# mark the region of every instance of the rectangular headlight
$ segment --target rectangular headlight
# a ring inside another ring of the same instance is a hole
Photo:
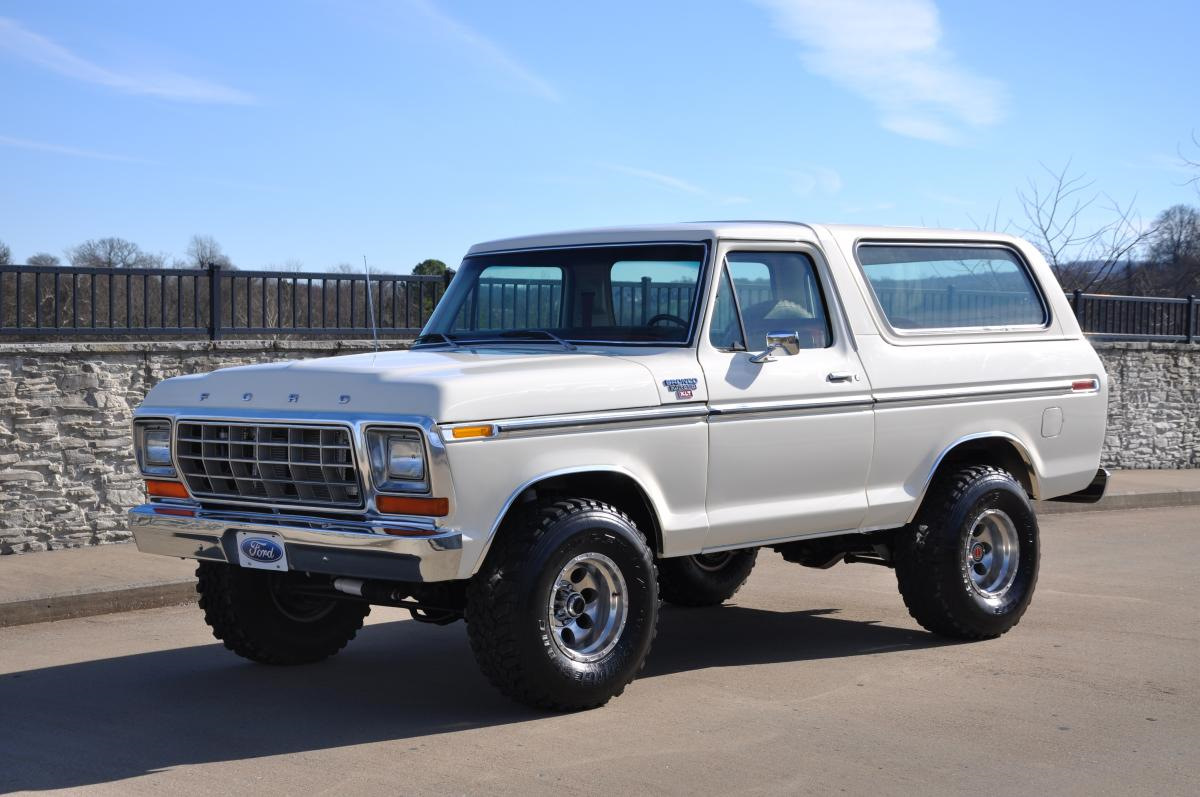
[[[378,490],[386,492],[424,492],[427,488],[424,442],[419,432],[411,429],[371,429],[366,433],[374,482]]]
[[[171,447],[171,430],[169,422],[158,420],[148,420],[135,422],[135,450],[139,467],[143,475],[158,476],[175,476]]]

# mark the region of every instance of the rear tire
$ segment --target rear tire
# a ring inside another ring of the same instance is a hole
[[[1030,604],[1038,576],[1040,551],[1037,519],[1026,494],[1011,474],[992,466],[965,467],[934,483],[914,525],[895,534],[894,557],[899,590],[912,617],[930,632],[957,639],[976,640],[998,637],[1017,624]]]
[[[259,663],[285,665],[312,663],[336,654],[357,634],[370,610],[369,604],[349,600],[310,597],[296,594],[289,589],[303,582],[305,576],[295,573],[274,573],[244,568],[221,563],[203,562],[197,567],[199,603],[215,637],[236,654]]]
[[[756,547],[711,554],[703,554],[663,559],[658,564],[660,593],[664,601],[680,606],[697,607],[719,605],[733,596],[747,580],[755,564],[758,551]]]
[[[468,584],[466,616],[469,640],[481,670],[500,691],[514,700],[542,709],[575,710],[596,707],[619,695],[641,670],[656,632],[659,601],[655,565],[648,543],[629,517],[614,507],[588,498],[537,502],[505,525],[480,571]]]

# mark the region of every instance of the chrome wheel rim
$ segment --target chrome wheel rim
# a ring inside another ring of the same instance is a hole
[[[733,556],[733,551],[726,551],[708,554],[698,554],[691,557],[694,563],[702,570],[709,572],[715,572],[720,570],[725,567]]]
[[[962,553],[964,565],[969,576],[971,590],[988,602],[998,602],[1011,588],[1015,580],[1019,563],[1019,535],[1014,522],[1005,512],[997,509],[988,509],[980,515],[965,540]]]
[[[562,568],[551,591],[548,608],[550,635],[557,648],[569,658],[583,662],[597,661],[609,653],[619,640],[627,619],[628,607],[626,584],[618,566],[609,557],[596,553],[586,553],[574,557]]]

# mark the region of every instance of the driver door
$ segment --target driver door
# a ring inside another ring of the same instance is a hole
[[[869,385],[830,285],[828,269],[818,250],[800,245],[750,244],[725,248],[714,283],[716,294],[699,349],[710,405],[708,482],[706,504],[710,527],[705,550],[859,528],[867,509],[865,486],[872,454],[874,421]],[[757,364],[751,358],[767,349],[766,335],[777,332],[796,333],[797,353],[776,352],[766,361]]]

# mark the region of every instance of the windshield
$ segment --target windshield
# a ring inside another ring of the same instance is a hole
[[[418,340],[421,344],[446,345],[520,341],[553,345],[596,342],[632,345],[688,343],[694,322],[696,299],[706,251],[705,244],[656,244],[559,248],[526,252],[476,255],[466,259]]]

